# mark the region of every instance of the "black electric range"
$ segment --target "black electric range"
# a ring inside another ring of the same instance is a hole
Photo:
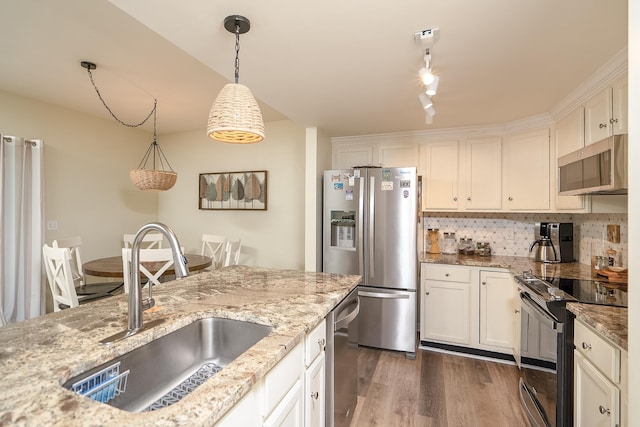
[[[627,284],[621,283],[609,282],[605,280],[589,280],[565,278],[555,278],[545,277],[541,279],[548,283],[553,287],[560,289],[565,293],[573,297],[576,301],[581,303],[623,307],[627,307],[628,303],[627,292]]]

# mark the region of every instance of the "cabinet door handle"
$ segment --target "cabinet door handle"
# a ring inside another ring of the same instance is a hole
[[[424,294],[429,295],[430,295],[430,291],[429,293],[428,291]]]
[[[600,123],[599,126],[600,129],[606,128],[607,126],[607,124],[605,123]]]
[[[592,347],[592,345],[585,342],[582,342],[582,348],[585,350],[590,350]]]
[[[312,392],[311,395],[312,398],[317,400],[319,396],[319,393],[317,392]],[[602,409],[602,406],[601,407]]]
[[[471,201],[471,197],[467,197],[467,201]]]
[[[481,282],[482,285],[486,285],[486,281],[482,281],[484,282]]]
[[[608,409],[600,405],[599,407],[599,411],[601,414],[605,414],[610,415],[610,409]]]
[[[513,201],[513,197],[509,196],[511,197],[508,197],[509,202],[510,201]]]
[[[611,124],[617,123],[618,121],[618,119],[616,118],[611,118],[610,121]]]
[[[325,349],[325,344],[326,342],[324,338],[320,338],[322,339],[318,339],[318,343],[322,351],[323,350]]]
[[[445,277],[449,277],[450,274],[449,273],[445,273]]]
[[[516,309],[514,311],[515,315],[516,314],[520,313],[520,310]]]
[[[458,199],[459,198],[455,197],[454,196],[453,201],[457,201]]]

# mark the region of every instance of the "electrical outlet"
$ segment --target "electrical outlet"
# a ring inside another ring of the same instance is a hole
[[[613,225],[609,224],[608,226],[607,224],[607,238],[608,242],[613,243],[620,243],[620,226],[618,225]]]
[[[51,231],[55,231],[58,229],[58,225],[57,220],[48,220],[47,223],[47,230]]]

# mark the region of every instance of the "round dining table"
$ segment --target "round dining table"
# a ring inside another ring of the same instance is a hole
[[[112,257],[102,258],[85,262],[82,267],[84,274],[92,276],[119,278],[123,277],[123,269],[122,256],[114,256]],[[187,261],[187,266],[190,272],[201,270],[206,268],[212,265],[212,257],[192,254],[184,254]],[[152,274],[160,269],[165,262],[144,262],[143,264]],[[175,273],[173,268],[169,268],[163,275],[173,275]]]

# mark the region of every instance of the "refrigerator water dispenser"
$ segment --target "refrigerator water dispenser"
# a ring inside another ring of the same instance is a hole
[[[355,248],[356,244],[355,240],[356,236],[355,228],[356,224],[355,219],[355,211],[331,211],[331,247],[348,248]]]

